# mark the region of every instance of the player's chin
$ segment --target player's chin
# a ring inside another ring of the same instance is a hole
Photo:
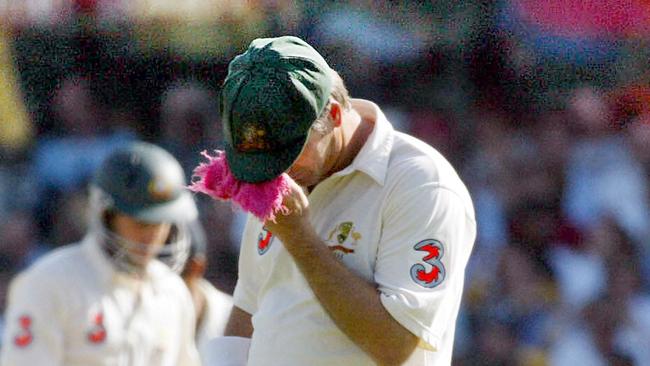
[[[288,174],[292,179],[293,181],[302,186],[305,181],[307,180],[303,173],[302,174],[294,172],[289,172]]]
[[[304,187],[312,187],[319,183],[322,179],[320,175],[316,174],[313,172],[309,172],[303,170],[299,171],[290,171],[288,174],[299,186]]]
[[[294,180],[302,189],[311,188],[318,184],[320,181],[320,179],[310,178],[312,179],[308,179]]]

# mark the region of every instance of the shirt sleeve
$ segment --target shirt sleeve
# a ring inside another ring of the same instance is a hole
[[[259,223],[252,215],[248,215],[241,242],[238,269],[238,280],[233,295],[233,305],[252,315],[257,311],[257,295],[259,288],[259,284],[254,275],[257,271],[253,270],[255,267],[255,260],[257,256],[256,247],[257,244]]]
[[[195,337],[196,321],[195,310],[191,296],[183,283],[178,298],[182,301],[181,310],[183,322],[181,329],[182,333],[180,339],[181,343],[179,351],[179,356],[178,365],[198,366],[201,364],[196,344]]]
[[[6,311],[0,362],[3,366],[38,365],[63,365],[65,328],[63,311],[66,307],[62,307],[55,289],[47,278],[42,278],[32,273],[27,272],[19,275],[11,282],[7,301],[8,306]]]
[[[223,336],[229,320],[233,304],[231,296],[215,288],[210,282],[205,279],[200,279],[199,286],[206,300],[204,307],[204,314],[201,322],[197,327],[197,345],[200,354],[204,354],[205,347],[208,340],[216,337]]]
[[[476,227],[473,211],[469,197],[464,199],[456,193],[435,183],[428,183],[401,189],[387,201],[383,214],[382,234],[378,249],[375,280],[379,287],[381,302],[389,313],[403,326],[421,339],[420,346],[430,350],[439,350],[439,343],[445,332],[453,330],[460,303],[464,281],[465,269],[476,234]]]

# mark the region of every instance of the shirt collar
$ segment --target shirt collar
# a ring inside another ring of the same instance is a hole
[[[102,251],[98,242],[94,235],[88,233],[83,240],[81,245],[89,261],[92,268],[93,268],[100,278],[101,282],[110,283],[116,271],[115,270],[109,260]]]
[[[375,103],[361,99],[351,99],[352,106],[360,115],[362,119],[374,122],[374,128],[367,140],[353,161],[349,166],[334,174],[334,176],[343,176],[351,173],[355,171],[360,171],[368,175],[380,185],[384,185],[388,169],[388,164],[393,144],[393,128],[381,110]]]

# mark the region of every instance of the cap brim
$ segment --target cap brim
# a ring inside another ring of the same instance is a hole
[[[228,144],[225,148],[227,161],[233,174],[238,180],[250,183],[258,183],[271,180],[279,176],[289,168],[301,153],[306,138],[300,143],[291,144],[289,147],[267,152],[240,152],[234,149]]]
[[[188,222],[197,218],[198,214],[197,208],[190,191],[182,191],[179,197],[171,201],[151,206],[145,209],[140,208],[120,207],[115,207],[120,211],[139,220],[152,223],[171,222]]]

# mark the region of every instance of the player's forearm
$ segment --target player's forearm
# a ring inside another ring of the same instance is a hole
[[[381,365],[397,365],[403,363],[417,346],[418,339],[394,319],[382,306],[377,288],[352,272],[337,259],[315,233],[310,232],[291,235],[281,238],[287,249],[293,257],[319,301],[339,328],[356,344]]]
[[[252,336],[253,330],[251,318],[251,315],[243,310],[236,306],[233,306],[228,323],[227,324],[224,336],[235,336],[240,337],[251,338]]]

